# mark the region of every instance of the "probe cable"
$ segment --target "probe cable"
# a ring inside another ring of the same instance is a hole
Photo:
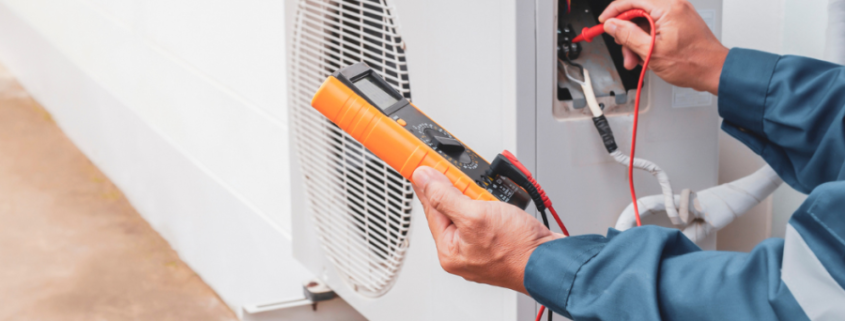
[[[539,311],[539,312],[535,320],[536,321],[540,321],[544,312],[546,307],[541,305]],[[551,319],[551,317],[552,313],[550,309],[549,315],[549,319]]]
[[[501,153],[502,155],[515,165],[519,171],[523,173],[531,184],[535,187],[541,196],[543,205],[548,208],[562,232],[565,236],[569,236],[569,233],[556,211],[553,206],[551,201],[546,194],[538,182],[533,178],[531,173],[513,154],[506,150]]]
[[[639,112],[644,79],[652,56],[656,40],[656,31],[654,19],[646,12],[640,9],[635,9],[624,12],[615,18],[622,20],[632,20],[636,18],[644,18],[648,20],[651,30],[651,41],[648,53],[643,62],[642,71],[639,78],[637,90],[633,118],[633,125],[630,156],[628,162],[628,179],[630,191],[633,203],[637,226],[642,226],[638,208],[638,201],[633,179],[634,159],[635,154]],[[582,34],[573,39],[573,43],[584,41],[591,42],[593,38],[604,33],[604,25],[603,23],[593,27],[583,29]]]
[[[533,177],[531,173],[513,154],[506,150],[500,153],[521,172],[538,193],[543,206],[536,204],[541,213],[546,227],[549,228],[549,226],[545,211],[541,208],[544,207],[548,208],[563,234],[568,237],[569,233],[553,206],[551,201],[537,181]],[[546,308],[545,306],[541,305],[535,321],[540,321],[544,312],[545,312]],[[551,321],[553,317],[553,312],[549,308],[548,316],[548,320]]]

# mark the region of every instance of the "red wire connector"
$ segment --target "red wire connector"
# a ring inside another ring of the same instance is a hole
[[[553,207],[551,201],[546,194],[540,185],[536,181],[531,174],[531,173],[513,154],[506,150],[501,153],[506,158],[512,163],[526,176],[529,181],[538,191],[541,196],[544,206],[549,209],[562,232],[565,236],[569,236],[568,230],[567,230],[562,221]]]

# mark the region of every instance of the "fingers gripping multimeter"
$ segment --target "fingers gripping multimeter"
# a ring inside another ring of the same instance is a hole
[[[441,172],[465,195],[472,199],[491,201],[497,200],[509,203],[525,209],[532,198],[528,193],[510,179],[501,175],[493,174],[490,170],[491,165],[447,131],[420,111],[366,64],[357,63],[336,72],[323,83],[312,100],[312,106],[403,176],[411,181],[415,169],[421,166],[431,167]]]

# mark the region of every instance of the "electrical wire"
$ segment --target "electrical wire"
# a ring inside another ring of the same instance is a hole
[[[566,66],[572,66],[578,68],[583,79],[584,75],[584,70],[583,66],[572,61],[568,59],[562,59],[558,58],[558,63],[560,68],[564,69],[564,75],[571,81],[581,86],[587,86],[586,79],[582,80],[575,77],[569,74],[569,68]]]
[[[544,204],[549,210],[562,232],[565,236],[569,236],[569,233],[556,211],[553,206],[551,201],[548,197],[545,192],[532,176],[530,171],[511,153],[506,150],[502,152],[503,157],[504,156],[516,166],[528,179],[533,186],[537,189],[541,196]]]
[[[535,317],[535,321],[540,321],[544,312],[546,308],[546,307],[541,305],[538,313],[536,319]]]
[[[633,124],[631,146],[631,151],[628,164],[628,175],[629,187],[636,217],[637,226],[642,226],[637,205],[637,200],[633,177],[637,133],[638,129],[638,119],[641,100],[641,96],[644,80],[653,52],[656,40],[656,31],[654,19],[646,12],[640,9],[635,9],[624,12],[615,18],[622,20],[631,20],[637,18],[644,18],[648,20],[651,30],[651,43],[647,54],[643,62],[643,67],[638,82],[634,111],[633,118]],[[582,34],[573,39],[573,43],[582,41],[591,42],[593,38],[604,33],[604,23],[590,28],[583,28]]]
[[[546,307],[541,305],[538,313],[535,319],[535,321],[540,321],[542,318],[542,316],[546,309]],[[547,319],[548,321],[552,321],[554,313],[553,312],[551,309],[548,309],[548,315],[547,313],[548,318]]]
[[[634,204],[637,223],[638,227],[642,225],[636,203],[637,201],[636,192],[633,179],[633,171],[634,165],[638,124],[638,120],[641,98],[641,94],[645,76],[647,72],[648,65],[650,62],[656,40],[656,30],[653,18],[644,11],[640,10],[642,14],[649,22],[651,30],[651,41],[649,50],[644,61],[642,71],[639,79],[635,103],[631,148],[628,172],[629,185],[631,193],[632,201]]]
[[[550,227],[548,219],[546,214],[545,211],[541,211],[541,216],[544,226],[548,229],[550,229]]]
[[[553,206],[551,201],[546,194],[540,185],[533,177],[531,173],[513,154],[506,150],[500,153],[511,162],[518,170],[524,174],[529,181],[537,190],[541,197],[542,201],[546,208],[548,208],[555,220],[564,235],[568,237],[569,233]],[[547,307],[541,305],[540,309],[535,321],[540,321],[544,312]],[[546,217],[545,211],[540,211],[545,225],[548,229],[549,227],[548,221]],[[549,308],[548,316],[548,320],[551,321],[553,317],[553,313]]]

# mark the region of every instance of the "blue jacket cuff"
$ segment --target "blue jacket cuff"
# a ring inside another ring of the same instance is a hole
[[[763,120],[769,84],[780,56],[763,52],[738,48],[733,48],[726,59],[720,78],[719,91],[719,113],[727,122],[745,132],[750,132],[761,137],[766,137],[763,128]]]
[[[599,235],[585,235],[560,239],[542,244],[532,253],[525,270],[524,285],[531,296],[539,303],[566,317],[571,318],[566,310],[566,306],[576,275],[580,268],[598,254],[608,241],[608,239]]]

